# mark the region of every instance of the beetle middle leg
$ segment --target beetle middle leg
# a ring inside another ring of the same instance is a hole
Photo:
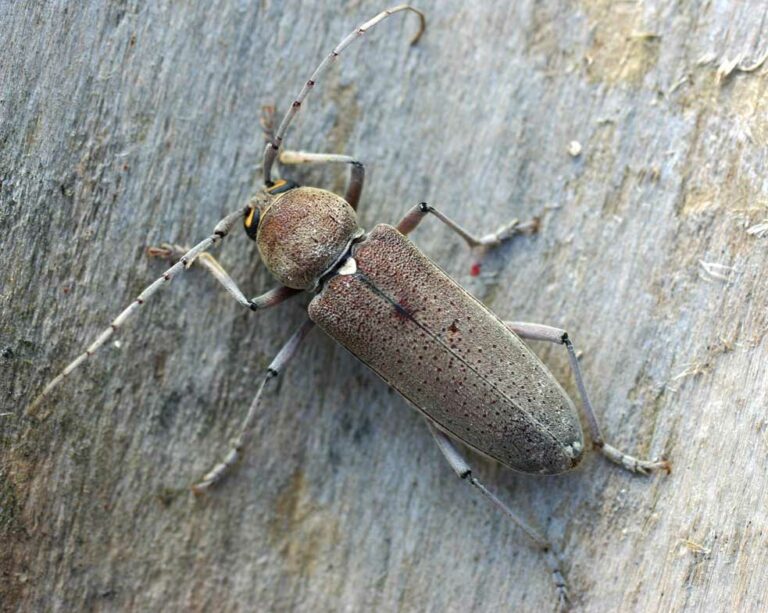
[[[280,374],[287,364],[295,355],[301,343],[315,324],[308,318],[301,326],[289,339],[269,365],[259,386],[238,434],[233,440],[232,445],[222,461],[215,465],[210,471],[206,473],[201,481],[192,486],[194,494],[201,494],[219,482],[228,474],[232,467],[239,459],[242,451],[249,441],[252,434],[252,427],[261,398],[266,385]]]
[[[515,219],[499,227],[495,232],[479,237],[470,233],[459,224],[435,208],[423,202],[411,209],[396,226],[398,231],[406,235],[415,229],[427,214],[432,214],[462,238],[473,251],[477,253],[477,259],[472,265],[471,274],[476,277],[480,272],[481,261],[487,250],[501,245],[504,241],[518,234],[532,234],[537,232],[541,221],[537,217],[525,223]]]
[[[449,437],[436,428],[428,419],[427,424],[440,450],[452,468],[460,478],[466,480],[525,532],[528,537],[544,552],[556,587],[561,606],[565,605],[568,599],[566,582],[560,568],[557,554],[545,536],[535,529],[531,527],[473,475],[471,466]]]
[[[670,472],[671,466],[667,460],[642,460],[621,451],[605,442],[585,386],[578,359],[573,344],[565,330],[540,324],[536,324],[524,322],[504,322],[507,327],[524,339],[545,341],[557,344],[565,345],[570,363],[583,404],[593,444],[606,458],[632,472],[644,474],[660,469]]]

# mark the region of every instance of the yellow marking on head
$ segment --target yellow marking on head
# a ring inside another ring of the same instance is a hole
[[[250,210],[244,224],[246,228],[251,228],[253,224],[254,218],[256,211],[257,210],[255,206],[250,209]]]
[[[283,179],[278,179],[280,180],[275,181],[275,183],[266,190],[270,193],[271,193],[278,189],[279,189],[284,186],[287,182],[287,181]]]

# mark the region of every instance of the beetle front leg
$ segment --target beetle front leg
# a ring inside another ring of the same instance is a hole
[[[333,163],[350,165],[350,176],[348,186],[344,198],[355,211],[359,202],[364,183],[365,171],[364,165],[359,161],[349,155],[317,153],[285,150],[280,153],[279,158],[280,163],[288,165],[314,164]]]
[[[336,154],[314,153],[302,151],[284,150],[279,153],[279,163],[286,165],[318,164],[333,163],[350,165],[350,176],[348,186],[344,197],[353,209],[357,210],[365,178],[365,169],[363,163],[350,156]],[[266,139],[267,147],[275,140],[274,131],[274,120],[275,110],[274,106],[264,106],[262,110],[260,123]]]
[[[524,223],[516,219],[501,226],[494,232],[483,236],[477,237],[465,230],[462,226],[427,203],[422,202],[411,209],[397,225],[397,230],[406,235],[415,229],[427,214],[432,214],[462,238],[477,255],[477,260],[472,264],[471,273],[473,277],[479,275],[482,259],[488,249],[497,247],[507,240],[519,234],[534,234],[539,230],[540,220],[536,218]]]
[[[187,269],[196,263],[211,273],[214,277],[238,303],[255,311],[260,310],[274,306],[303,291],[283,286],[277,287],[251,299],[246,297],[231,277],[213,255],[206,252],[198,255],[194,258],[187,261],[185,265]],[[186,252],[186,248],[176,245],[164,244],[159,247],[147,247],[147,252],[150,257],[158,257],[170,259],[181,257]]]
[[[232,467],[239,459],[242,451],[249,441],[252,435],[252,427],[262,394],[268,382],[274,379],[280,374],[287,364],[296,353],[301,343],[315,324],[308,318],[297,331],[290,338],[269,365],[249,409],[245,419],[237,436],[233,441],[230,449],[225,456],[223,460],[206,473],[201,481],[192,486],[192,491],[196,494],[201,494],[218,483],[228,474]]]
[[[492,492],[485,487],[472,473],[472,469],[463,455],[457,448],[449,437],[436,428],[430,421],[426,420],[429,428],[440,450],[452,468],[460,478],[466,480],[525,532],[528,537],[544,552],[554,581],[561,607],[567,603],[568,599],[566,582],[560,568],[557,554],[547,539],[538,531],[531,527]]]
[[[632,472],[646,474],[652,471],[662,469],[668,473],[672,470],[670,463],[665,460],[641,460],[623,452],[605,442],[591,402],[587,393],[578,359],[573,344],[565,330],[544,325],[524,322],[504,322],[507,327],[522,338],[528,340],[538,340],[565,345],[568,354],[569,360],[583,404],[593,444],[606,458]]]

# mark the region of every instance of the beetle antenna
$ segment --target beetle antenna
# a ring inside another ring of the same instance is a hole
[[[132,303],[122,311],[100,335],[74,360],[70,363],[52,380],[48,384],[29,406],[26,411],[28,415],[35,415],[42,400],[65,378],[99,349],[123,324],[127,319],[155,293],[178,274],[186,270],[193,261],[202,253],[206,251],[228,234],[233,224],[243,217],[244,212],[242,208],[237,211],[228,215],[219,222],[210,235],[187,252],[160,277],[142,291]]]
[[[365,22],[345,37],[322,61],[313,72],[309,80],[305,83],[300,92],[283,118],[277,131],[266,146],[263,159],[264,180],[266,186],[272,186],[271,170],[280,148],[285,134],[291,122],[300,109],[302,102],[328,68],[352,42],[363,35],[366,31],[392,15],[402,11],[411,11],[418,15],[420,22],[419,30],[411,41],[410,45],[415,45],[423,34],[426,26],[426,20],[423,13],[410,5],[402,4],[383,11],[371,19]]]

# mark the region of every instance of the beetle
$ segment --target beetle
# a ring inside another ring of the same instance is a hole
[[[268,125],[263,164],[264,187],[243,207],[223,218],[208,237],[190,249],[168,246],[150,249],[150,255],[179,258],[165,273],[138,295],[86,349],[46,386],[27,410],[32,415],[55,387],[98,350],[157,291],[195,263],[207,269],[240,305],[255,311],[272,307],[303,291],[312,294],[305,321],[268,366],[233,445],[223,458],[191,488],[199,495],[222,481],[239,459],[248,443],[264,390],[283,371],[310,330],[317,325],[366,364],[421,412],[438,446],[453,470],[520,526],[545,553],[561,604],[567,600],[567,590],[556,552],[544,536],[521,519],[475,476],[457,441],[511,469],[525,473],[554,475],[577,467],[585,452],[584,433],[573,401],[523,340],[538,340],[564,345],[583,405],[592,445],[610,460],[637,474],[671,467],[666,460],[641,460],[622,452],[605,442],[588,395],[573,344],[566,330],[539,324],[503,321],[446,274],[406,237],[429,214],[448,226],[473,249],[490,249],[517,235],[537,232],[539,222],[512,222],[478,239],[438,209],[423,202],[413,207],[395,227],[381,223],[368,232],[359,226],[356,213],[366,175],[363,164],[352,156],[283,150],[285,134],[308,94],[345,48],[375,25],[396,13],[408,11],[419,17],[419,29],[411,44],[415,44],[425,31],[425,15],[410,5],[399,5],[382,12],[352,31],[322,60],[302,88],[275,132]],[[247,236],[256,243],[262,262],[281,285],[253,299],[247,298],[220,264],[207,251],[226,237],[241,219]],[[285,165],[330,163],[349,165],[350,179],[344,196],[272,176],[276,160]]]

